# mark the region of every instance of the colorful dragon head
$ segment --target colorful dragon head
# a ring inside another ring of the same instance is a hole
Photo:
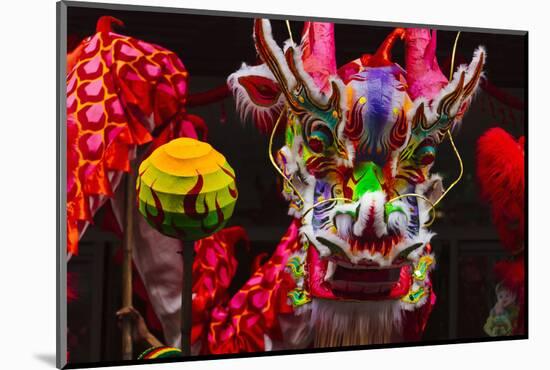
[[[429,242],[432,235],[426,225],[431,219],[432,203],[442,194],[441,178],[430,173],[438,145],[444,140],[446,133],[459,123],[470,104],[481,77],[486,53],[479,47],[469,66],[460,66],[449,82],[442,73],[435,57],[436,34],[426,29],[394,29],[374,55],[365,55],[337,69],[336,65],[333,23],[306,23],[300,46],[288,40],[282,50],[273,39],[269,20],[256,20],[254,26],[255,47],[264,64],[253,66],[244,65],[227,79],[236,99],[238,108],[244,117],[251,115],[261,130],[275,132],[281,118],[286,121],[285,144],[276,154],[276,161],[285,179],[284,194],[290,203],[289,214],[301,220],[301,236],[305,251],[294,260],[303,273],[295,275],[306,296],[320,300],[385,301],[398,302],[399,307],[411,310],[425,303],[430,295],[429,271],[435,265]],[[391,61],[391,47],[400,39],[405,42],[406,69]]]

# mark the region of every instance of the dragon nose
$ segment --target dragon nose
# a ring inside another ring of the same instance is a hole
[[[353,232],[355,236],[360,237],[366,234],[373,234],[379,238],[387,233],[387,229],[385,221],[385,207],[386,197],[383,192],[377,191],[379,192],[372,192],[366,193],[360,198],[358,208],[357,219],[353,227]]]

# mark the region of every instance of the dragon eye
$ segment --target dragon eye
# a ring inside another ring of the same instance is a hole
[[[321,124],[314,125],[311,133],[308,139],[308,145],[313,152],[318,153],[322,153],[326,151],[329,147],[333,145],[334,139],[333,135],[330,129],[325,125]]]

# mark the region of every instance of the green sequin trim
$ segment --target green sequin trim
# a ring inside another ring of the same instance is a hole
[[[405,296],[402,299],[403,302],[408,303],[414,304],[416,303],[427,294],[427,289],[421,287],[415,291],[409,291],[409,293]]]
[[[291,300],[293,306],[296,307],[303,305],[307,303],[311,302],[310,294],[306,290],[300,289],[294,289],[288,293],[288,296]]]
[[[304,266],[302,262],[298,256],[293,256],[295,257],[290,258],[287,263],[286,266],[290,268],[292,273],[295,278],[303,277],[305,275],[305,271]]]
[[[413,273],[413,275],[414,279],[419,280],[423,280],[427,277],[427,272],[429,268],[433,262],[433,259],[429,256],[424,256],[422,257],[421,257]]]
[[[389,215],[394,212],[400,212],[406,215],[405,211],[404,210],[400,205],[396,205],[392,202],[389,202],[385,204],[385,222],[387,223]]]

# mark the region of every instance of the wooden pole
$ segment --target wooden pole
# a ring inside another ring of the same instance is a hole
[[[192,317],[192,269],[194,257],[194,242],[183,242],[183,252],[182,250],[183,264],[182,295],[181,298],[182,303],[181,308],[181,347],[183,356],[191,356],[191,339]]]
[[[130,170],[126,177],[125,219],[123,247],[122,278],[122,307],[132,307],[132,253],[134,241],[134,222],[133,218],[135,202],[135,188],[136,184],[133,167],[134,166],[130,165]],[[123,360],[129,360],[133,359],[132,324],[130,317],[122,321],[122,356]]]

